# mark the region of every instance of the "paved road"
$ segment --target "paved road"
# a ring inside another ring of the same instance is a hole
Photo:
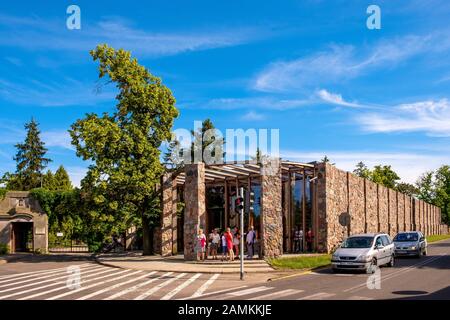
[[[72,255],[60,255],[56,256],[48,256],[28,257],[16,262],[0,265],[0,300],[150,300],[189,299],[199,297],[208,291],[232,287],[240,287],[242,283],[237,275],[193,273],[145,271],[110,267],[98,264],[88,256]],[[251,282],[261,282],[256,279]]]
[[[155,272],[113,268],[97,264],[87,256],[44,256],[7,264],[0,266],[0,300],[76,300],[115,300],[119,299],[136,300],[160,299],[164,300],[171,299],[259,300],[271,299],[351,299],[355,300],[384,299],[450,299],[450,241],[443,241],[429,246],[428,257],[398,259],[395,268],[380,268],[381,276],[378,283],[381,289],[369,289],[367,285],[368,274],[332,274],[329,269],[304,275],[268,282],[256,280],[241,282],[234,276],[222,274]],[[79,288],[77,284],[78,269],[81,282]],[[376,287],[377,282],[372,282],[372,287]]]
[[[392,268],[384,267],[380,269],[381,279],[365,274],[355,274],[351,273],[333,274],[330,269],[290,278],[265,283],[258,286],[251,286],[218,294],[206,295],[199,299],[214,299],[218,298],[228,300],[238,299],[259,300],[265,299],[314,300],[329,300],[352,300],[393,299],[450,299],[450,240],[436,243],[429,245],[428,256],[419,258],[400,258],[396,260],[396,266]],[[369,286],[366,284],[369,278]]]

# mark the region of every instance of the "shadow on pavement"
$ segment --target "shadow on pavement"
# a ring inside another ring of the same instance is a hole
[[[450,300],[450,286],[447,286],[447,287],[429,294],[424,294],[420,293],[414,296],[405,297],[399,298],[395,298],[392,300]],[[406,294],[401,292],[403,291],[395,291],[394,294]]]

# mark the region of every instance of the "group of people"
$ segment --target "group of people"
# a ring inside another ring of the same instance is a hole
[[[304,252],[303,241],[304,236],[303,231],[298,224],[297,227],[295,231],[294,230],[293,245],[294,246],[293,251],[297,253],[300,252]],[[312,252],[313,248],[313,243],[314,235],[311,229],[308,228],[306,233],[305,240],[308,252]]]
[[[220,234],[217,228],[212,230],[207,238],[202,229],[199,229],[196,239],[196,244],[197,260],[203,261],[208,258],[208,256],[217,261],[219,249],[221,253],[221,261],[225,260],[234,261],[235,257],[239,257],[240,253],[240,245],[241,237],[244,236],[247,249],[247,258],[252,260],[254,253],[254,249],[256,238],[256,233],[253,226],[251,226],[248,231],[242,235],[237,227],[232,230],[228,227]]]

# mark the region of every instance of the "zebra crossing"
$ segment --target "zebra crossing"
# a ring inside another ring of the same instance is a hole
[[[193,296],[200,297],[219,279],[220,274],[207,274],[197,273],[193,274],[168,272],[146,271],[114,268],[91,263],[86,263],[68,267],[27,272],[0,276],[0,300],[127,300],[139,300],[150,299],[167,300]],[[73,287],[73,280],[74,270],[77,270],[79,283]]]
[[[310,292],[297,288],[278,288],[265,284],[246,284],[235,286],[229,286],[229,282],[219,274],[185,273],[149,271],[113,268],[92,263],[86,263],[68,267],[12,274],[0,276],[0,300],[173,300],[205,299],[212,300],[272,300],[276,299],[301,300],[342,299],[337,293],[321,292]],[[79,284],[73,287],[73,282],[67,281],[73,273],[74,267],[79,271]],[[350,296],[343,299],[364,300],[369,299],[361,296]],[[215,283],[218,290],[214,291],[210,290]],[[223,284],[217,285],[216,280],[221,280]]]

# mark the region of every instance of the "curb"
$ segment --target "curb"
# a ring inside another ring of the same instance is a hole
[[[95,257],[95,262],[101,265],[120,269],[122,269],[142,270],[143,269],[138,269],[120,266],[115,265],[110,263],[99,260],[98,257]],[[239,273],[239,271],[237,271],[227,272],[222,270],[220,271],[203,271],[200,273],[207,274],[226,274],[233,275],[231,274],[238,275]],[[193,273],[197,273],[200,271],[191,271],[181,270],[175,271],[172,269],[161,269],[157,270],[144,270],[147,271],[170,272],[176,272],[189,273],[189,274]],[[264,274],[277,272],[278,271],[274,269],[270,271],[262,271],[248,272],[244,270],[244,274]]]

